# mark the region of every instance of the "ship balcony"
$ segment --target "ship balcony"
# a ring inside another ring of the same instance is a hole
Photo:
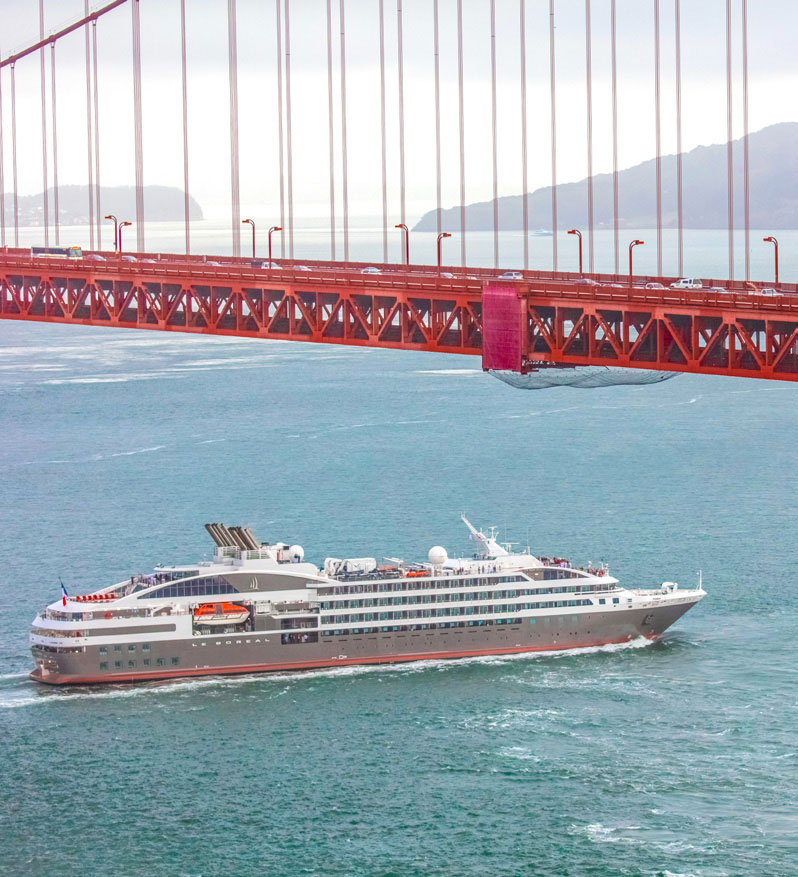
[[[276,602],[272,604],[272,613],[275,615],[298,614],[306,614],[309,612],[318,613],[320,610],[320,603],[316,602],[300,601],[292,601],[290,602]]]

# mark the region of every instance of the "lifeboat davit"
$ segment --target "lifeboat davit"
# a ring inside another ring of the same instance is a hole
[[[220,603],[202,604],[193,611],[194,621],[200,624],[216,626],[243,623],[249,616],[249,610],[236,603]]]

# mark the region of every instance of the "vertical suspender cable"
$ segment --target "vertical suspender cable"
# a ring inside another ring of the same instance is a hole
[[[293,176],[292,161],[292,128],[291,105],[290,62],[290,0],[285,0],[285,13],[284,17],[285,35],[285,90],[286,112],[286,156],[288,223],[288,237],[289,259],[293,260],[294,256]]]
[[[97,38],[96,29],[97,22],[96,17],[92,22],[93,76],[94,129],[95,189],[95,215],[97,248],[102,249],[101,235],[102,217],[101,219],[100,167],[99,118]]]
[[[657,242],[657,275],[662,276],[663,271],[662,248],[663,241],[662,224],[662,165],[661,142],[661,100],[660,77],[660,17],[659,0],[654,0],[654,32],[655,94],[655,163]]]
[[[346,86],[345,60],[346,56],[345,51],[346,47],[345,38],[345,0],[340,0],[340,64],[341,86],[341,126],[342,148],[342,184],[343,218],[344,261],[349,262],[349,227],[348,204],[348,173],[347,140]]]
[[[278,145],[279,179],[280,217],[280,227],[285,229],[285,199],[284,190],[285,186],[284,167],[284,139],[283,116],[283,90],[282,67],[283,63],[282,52],[282,31],[281,8],[282,0],[276,0],[276,50],[278,97]],[[285,257],[285,234],[281,232],[280,241],[281,257]]]
[[[466,215],[465,192],[465,142],[464,119],[464,83],[463,56],[463,33],[462,0],[457,0],[457,23],[459,114],[460,185],[460,221],[461,243],[461,265],[466,266]]]
[[[384,14],[384,0],[379,0],[379,25],[380,85],[380,113],[381,135],[381,172],[382,194],[382,226],[383,248],[383,262],[388,263],[387,194],[387,147],[386,124],[386,90],[385,57]]]
[[[328,144],[329,162],[329,191],[330,213],[331,260],[335,261],[336,253],[335,206],[334,140],[333,86],[332,41],[332,19],[331,0],[327,0],[327,52],[328,74],[328,112],[329,134]]]
[[[94,249],[95,244],[94,233],[94,179],[92,129],[91,80],[90,30],[88,22],[84,27],[85,41],[86,89],[87,139],[88,185],[89,231],[90,249]],[[85,0],[84,8],[87,18],[89,14],[89,0]],[[137,2],[134,0],[133,8],[137,10]]]
[[[240,230],[241,221],[240,214],[239,140],[238,119],[237,39],[236,0],[228,0],[228,69],[229,91],[230,141],[231,203],[231,221],[233,256],[239,258],[241,253]],[[289,220],[289,235],[290,233],[290,218]]]
[[[133,86],[134,106],[134,136],[136,199],[136,218],[137,248],[139,252],[144,252],[145,246],[143,179],[143,138],[142,115],[141,62],[141,38],[139,0],[133,0],[131,5],[132,17]]]
[[[435,113],[435,137],[436,159],[436,209],[437,233],[441,234],[442,224],[441,212],[442,208],[441,155],[440,90],[439,41],[439,19],[438,0],[433,0],[433,29],[434,51],[434,91]]]
[[[492,174],[493,196],[493,219],[494,267],[498,268],[499,262],[498,208],[498,166],[497,143],[497,107],[496,84],[496,46],[495,23],[495,0],[490,0],[490,27],[491,49],[491,113],[492,135]]]
[[[618,125],[617,102],[617,37],[616,14],[616,0],[611,0],[611,81],[612,103],[612,140],[613,162],[613,231],[614,253],[614,272],[617,276],[620,272],[619,235],[619,187],[618,164]]]
[[[43,46],[40,50],[41,111],[42,149],[42,159],[43,193],[42,197],[43,207],[44,244],[49,247],[49,210],[48,177],[47,134],[47,116],[46,93],[45,64],[45,50]],[[44,39],[44,0],[39,0],[40,41]]]
[[[2,70],[0,70],[0,247],[6,247],[5,222],[5,188],[3,154],[4,156],[3,135],[3,115],[2,92]]]
[[[18,201],[17,159],[16,136],[16,108],[15,85],[15,64],[11,63],[10,67],[11,111],[12,165],[13,203],[14,219],[14,246],[19,248],[19,224]]]
[[[593,179],[593,145],[592,122],[592,57],[591,48],[592,44],[591,21],[591,0],[585,0],[586,66],[586,95],[587,115],[586,119],[587,137],[587,203],[588,237],[588,261],[590,274],[594,272],[594,202]]]
[[[4,154],[3,135],[3,114],[2,91],[2,71],[0,68],[0,247],[6,247],[5,210],[5,192],[4,163],[3,158]]]
[[[526,39],[525,6],[526,0],[520,0],[519,4],[520,18],[519,26],[520,32],[520,69],[521,91],[521,149],[522,171],[522,216],[523,238],[523,269],[528,271],[529,263],[528,229],[529,225],[528,206],[527,120],[526,71]]]
[[[558,271],[558,243],[557,238],[558,230],[557,189],[557,172],[556,159],[557,155],[556,140],[556,86],[555,63],[555,38],[554,15],[554,0],[549,0],[549,16],[550,20],[549,33],[550,87],[551,95],[550,99],[551,115],[551,193],[552,215],[552,247],[553,271]]]
[[[181,60],[182,96],[183,149],[184,201],[185,253],[190,254],[190,211],[188,145],[188,116],[187,93],[187,57],[185,0],[180,0],[181,24]]]
[[[55,240],[55,245],[59,247],[60,241],[59,210],[58,158],[57,149],[57,121],[56,98],[56,78],[55,55],[56,43],[53,39],[51,43],[51,85],[52,119],[53,165],[53,209]],[[0,192],[2,192],[2,185],[0,181]],[[3,147],[0,142],[0,153]]]
[[[744,172],[743,176],[744,192],[745,273],[746,281],[750,280],[750,185],[748,111],[748,34],[747,11],[747,0],[741,0],[742,25],[742,72],[743,80],[742,84],[743,100],[743,158]]]
[[[400,196],[400,222],[404,224],[406,220],[405,162],[404,100],[403,39],[402,0],[397,0],[397,48],[398,70],[398,109],[399,143]]]
[[[727,184],[728,206],[728,242],[729,280],[734,280],[734,216],[733,183],[733,145],[732,141],[733,131],[732,102],[732,69],[731,0],[726,0],[726,76],[727,98]]]
[[[683,208],[682,141],[681,96],[681,35],[680,0],[674,0],[675,8],[675,66],[676,88],[676,164],[677,186],[677,237],[678,259],[678,273],[680,277],[684,274],[683,253]]]

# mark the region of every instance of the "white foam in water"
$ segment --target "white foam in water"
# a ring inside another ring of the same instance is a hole
[[[611,653],[628,649],[642,648],[650,644],[649,640],[642,637],[625,643],[574,649],[553,650],[455,659],[432,659],[390,664],[351,665],[311,670],[281,671],[230,676],[210,676],[202,678],[135,684],[129,686],[75,691],[68,689],[43,690],[37,695],[0,696],[0,707],[5,709],[85,699],[118,698],[177,693],[216,686],[229,687],[257,682],[270,683],[299,683],[308,679],[348,677],[379,673],[414,674],[432,670],[442,670],[459,665],[476,663],[499,664],[513,660],[556,658],[605,652]]]
[[[162,449],[167,446],[154,446],[145,448],[122,452],[113,453],[108,456],[113,457],[128,456],[151,452],[153,452]]]

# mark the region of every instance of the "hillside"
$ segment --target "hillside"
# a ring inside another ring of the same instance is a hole
[[[171,221],[184,219],[184,194],[180,188],[161,186],[145,186],[144,191],[144,207],[145,221]],[[61,225],[79,225],[88,223],[88,187],[84,185],[59,186],[59,220]],[[121,219],[135,219],[135,191],[134,187],[100,187],[101,215],[114,214]],[[42,193],[18,197],[20,226],[42,225]],[[199,221],[203,218],[201,206],[190,196],[190,219]],[[13,222],[13,196],[6,191],[5,199],[6,223]],[[54,193],[49,189],[50,222],[53,223]]]
[[[752,227],[769,229],[798,228],[798,123],[789,122],[771,126],[749,136],[750,174],[750,214]],[[683,154],[683,213],[685,228],[724,228],[728,226],[726,144],[698,148]],[[656,227],[655,163],[653,159],[619,172],[619,225],[628,228]],[[585,227],[587,220],[587,180],[558,185],[558,223],[560,228]],[[663,226],[674,227],[677,223],[676,186],[676,155],[669,155],[662,159]],[[613,226],[612,174],[594,175],[594,221],[596,228]],[[544,187],[528,195],[529,229],[551,229],[551,187]],[[522,229],[523,195],[498,198],[500,228],[504,230]],[[735,189],[735,225],[743,225],[743,142],[741,138],[733,142]],[[466,226],[468,230],[491,230],[493,226],[493,204],[493,200],[467,205]],[[442,227],[450,232],[460,230],[459,206],[442,210]],[[435,231],[437,227],[435,210],[425,214],[413,229],[419,231]]]

